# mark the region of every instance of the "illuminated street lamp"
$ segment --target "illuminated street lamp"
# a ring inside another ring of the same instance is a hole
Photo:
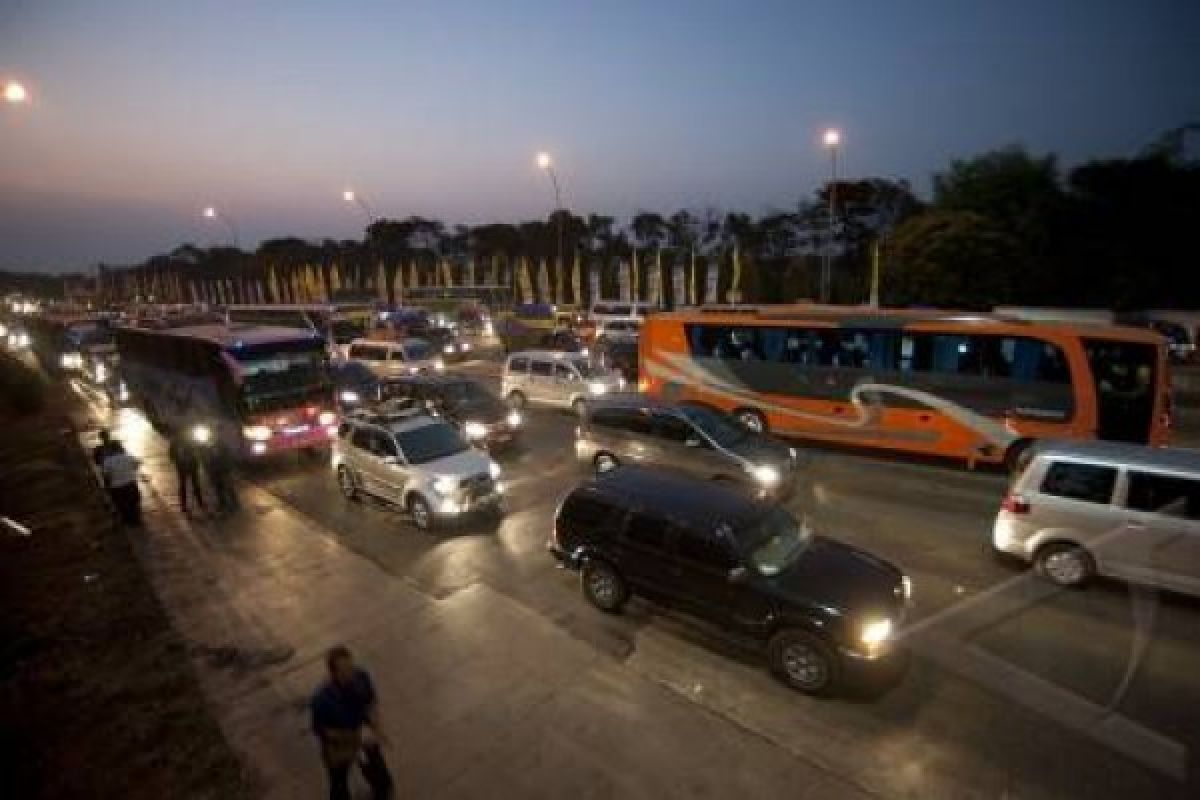
[[[352,189],[347,189],[343,191],[343,199],[346,203],[355,205],[360,208],[365,215],[369,226],[375,222],[375,216],[366,201]]]
[[[29,101],[29,94],[27,89],[21,82],[14,80],[9,80],[5,82],[3,92],[4,100],[11,104],[22,104]]]
[[[831,128],[824,131],[823,140],[824,147],[829,150],[831,159],[831,180],[829,185],[828,214],[828,236],[822,266],[820,292],[820,301],[827,304],[830,300],[831,290],[831,278],[835,229],[837,166],[838,155],[841,142],[841,132],[837,129]]]
[[[220,212],[214,206],[208,206],[203,211],[204,218],[221,221],[229,231],[232,240],[232,244],[234,248],[240,249],[240,239],[238,229],[234,220],[227,215]]]
[[[561,302],[563,297],[564,245],[564,214],[556,213],[557,219],[558,249],[555,283],[555,302]],[[536,161],[538,168],[546,172],[551,179],[555,197],[555,212],[563,211],[560,186],[550,153],[543,151],[537,154]]]

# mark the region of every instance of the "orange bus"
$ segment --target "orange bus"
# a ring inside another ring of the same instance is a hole
[[[1009,463],[1036,438],[1097,438],[1157,445],[1166,444],[1171,421],[1166,340],[1151,331],[1113,326],[1026,321],[996,315],[793,306],[753,308],[706,308],[648,316],[640,336],[640,386],[646,393],[663,398],[704,403],[733,414],[749,428],[818,441],[964,459],[968,462]]]

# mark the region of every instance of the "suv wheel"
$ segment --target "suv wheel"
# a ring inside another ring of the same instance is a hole
[[[506,400],[509,407],[515,410],[519,410],[524,408],[527,402],[525,395],[522,392],[514,390],[507,395]]]
[[[605,474],[621,466],[619,461],[612,453],[602,452],[595,455],[593,462],[596,474]]]
[[[1059,586],[1069,588],[1081,587],[1093,576],[1095,568],[1093,560],[1086,550],[1074,544],[1059,543],[1047,545],[1039,550],[1035,559],[1037,570],[1044,577]]]
[[[586,598],[597,608],[608,613],[618,613],[628,599],[628,590],[624,581],[612,566],[601,560],[590,560],[584,566],[581,572],[581,588]]]
[[[766,419],[762,413],[752,409],[740,409],[734,413],[734,418],[746,428],[755,433],[764,434],[768,434],[768,427]]]
[[[833,650],[821,638],[801,630],[789,629],[777,633],[770,641],[768,647],[768,658],[771,669],[788,686],[809,694],[819,694],[827,692],[837,683],[839,664]]]
[[[337,472],[337,476],[339,487],[344,497],[349,500],[356,500],[358,497],[358,491],[355,480],[352,473],[349,468],[344,465],[339,465]]]
[[[412,495],[408,501],[407,506],[408,511],[416,528],[422,531],[430,531],[434,526],[435,520],[429,503],[421,495]]]

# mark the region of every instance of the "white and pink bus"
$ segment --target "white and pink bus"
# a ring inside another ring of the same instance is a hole
[[[213,324],[159,329],[121,327],[116,334],[123,378],[132,400],[161,432],[182,431],[198,440],[219,440],[245,458],[259,458],[282,452],[327,448],[337,429],[325,341],[319,333],[284,328]]]

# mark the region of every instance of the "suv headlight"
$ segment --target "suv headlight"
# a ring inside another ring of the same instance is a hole
[[[264,442],[271,438],[272,433],[269,427],[265,425],[255,425],[243,427],[243,436],[248,440],[254,442]]]
[[[517,411],[514,410],[509,412],[506,419],[507,423],[510,427],[517,427],[521,424],[522,420],[521,414]]]
[[[481,423],[474,421],[469,421],[464,426],[464,432],[467,438],[472,439],[477,439],[486,437],[488,431],[486,426]]]
[[[501,476],[502,471],[500,466],[494,462],[492,462],[489,467],[489,473],[492,479],[497,479]]]
[[[458,479],[452,476],[439,476],[434,479],[432,486],[435,492],[444,495],[452,493],[458,487]]]
[[[781,477],[779,471],[773,466],[761,466],[753,467],[750,471],[753,476],[758,482],[767,487],[776,485],[780,480]]]
[[[596,395],[602,395],[606,393],[608,389],[607,385],[601,382],[593,382],[588,385],[589,393]]]
[[[868,622],[863,624],[860,632],[860,642],[868,647],[876,647],[882,644],[889,639],[893,631],[893,625],[891,620],[886,618]]]
[[[96,365],[95,374],[95,380],[99,383],[104,383],[108,378],[108,371],[106,366],[102,363]]]

